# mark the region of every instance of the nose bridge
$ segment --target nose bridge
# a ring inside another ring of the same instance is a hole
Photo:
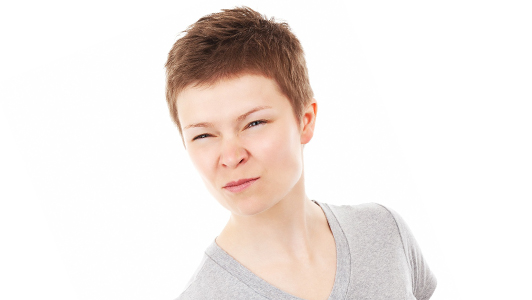
[[[246,161],[247,157],[247,150],[242,146],[241,142],[237,136],[231,136],[233,137],[228,137],[224,139],[222,143],[222,147],[220,155],[220,162],[222,166],[229,167],[233,168]]]

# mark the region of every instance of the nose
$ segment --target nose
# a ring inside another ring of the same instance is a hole
[[[223,142],[222,149],[220,157],[220,163],[223,167],[234,168],[246,162],[249,158],[249,154],[247,150],[235,139],[230,139],[232,140],[227,140]]]

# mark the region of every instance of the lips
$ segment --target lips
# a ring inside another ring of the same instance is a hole
[[[257,178],[253,178],[241,179],[236,181],[232,181],[226,184],[223,188],[229,191],[234,193],[242,191],[246,189],[250,186],[257,180],[260,178],[258,176]]]

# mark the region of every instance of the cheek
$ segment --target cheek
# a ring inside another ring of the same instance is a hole
[[[260,149],[258,149],[263,160],[270,166],[275,166],[276,169],[280,169],[287,170],[285,169],[297,170],[297,168],[301,163],[301,147],[297,131],[289,127],[280,127],[279,130],[273,130],[261,139],[260,144]]]
[[[207,179],[212,176],[212,167],[213,161],[212,163],[213,157],[212,159],[213,154],[209,152],[208,148],[202,149],[190,149],[189,147],[188,152],[189,156],[194,166],[201,176],[202,178]]]

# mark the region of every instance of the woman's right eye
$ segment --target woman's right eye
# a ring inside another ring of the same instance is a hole
[[[209,136],[209,134],[201,134],[196,136],[192,139],[194,140],[203,139]]]

